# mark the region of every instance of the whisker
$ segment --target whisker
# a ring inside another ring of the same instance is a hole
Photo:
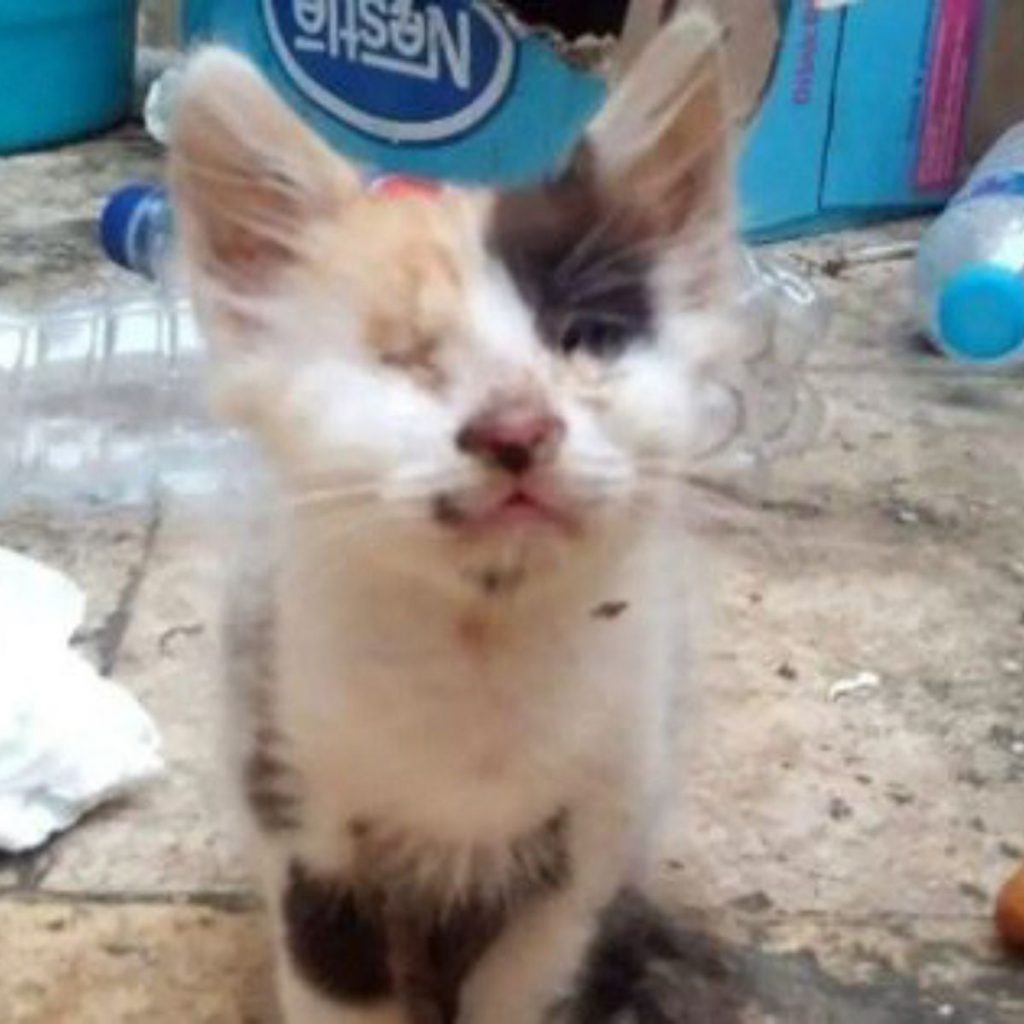
[[[604,216],[600,219],[582,235],[553,270],[553,278],[556,283],[562,283],[583,263],[588,251],[594,248],[615,223],[617,218],[621,216],[622,211],[616,207],[610,207],[605,210]]]
[[[556,282],[562,282],[582,264],[589,253],[603,238],[611,228],[625,219],[635,217],[638,211],[627,202],[617,202],[615,196],[611,194],[606,201],[605,215],[592,226],[578,241],[555,269],[554,274]],[[713,133],[705,143],[687,154],[686,163],[673,165],[645,179],[645,190],[652,195],[670,193],[674,184],[687,169],[699,163],[708,153],[716,150],[721,141],[721,137]],[[642,244],[651,245],[664,244],[670,236],[650,230]]]
[[[377,492],[377,487],[369,485],[359,486],[322,488],[318,490],[301,492],[294,495],[288,495],[284,500],[291,506],[297,508],[310,508],[350,500],[354,498],[371,497],[375,496]]]
[[[602,278],[610,270],[620,266],[635,265],[641,260],[649,256],[656,257],[669,250],[664,239],[650,238],[627,245],[622,245],[610,251],[599,259],[583,265],[582,271],[563,278],[562,283],[569,283],[578,289],[596,279]],[[635,271],[631,279],[643,276]],[[571,289],[569,294],[575,293]]]

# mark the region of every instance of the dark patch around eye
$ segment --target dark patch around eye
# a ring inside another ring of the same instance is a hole
[[[635,321],[615,319],[597,314],[572,315],[557,333],[556,348],[567,355],[584,352],[603,359],[612,359],[620,355],[633,339],[636,328]]]
[[[507,192],[497,198],[489,239],[490,248],[507,269],[525,302],[534,310],[544,343],[553,350],[569,354],[582,352],[606,359],[618,357],[628,345],[650,337],[653,318],[653,299],[650,283],[653,254],[651,239],[635,216],[600,193],[588,164],[586,149],[582,149],[568,170],[555,181]]]

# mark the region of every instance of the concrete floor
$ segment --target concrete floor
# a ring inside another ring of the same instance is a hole
[[[782,1024],[1008,1024],[1024,1020],[1024,965],[1002,955],[991,935],[990,910],[995,890],[1024,857],[1024,463],[1024,379],[960,373],[913,343],[906,306],[907,261],[847,265],[845,256],[884,239],[916,237],[919,225],[907,224],[782,247],[782,255],[811,275],[837,304],[837,335],[816,360],[816,380],[831,404],[831,426],[818,448],[775,473],[756,508],[708,522],[718,612],[708,642],[706,701],[691,760],[679,767],[679,802],[664,849],[662,888],[692,931],[696,971],[740,997],[743,1021]],[[218,791],[212,625],[216,585],[215,532],[202,508],[166,496],[145,506],[113,508],[101,503],[10,505],[0,519],[0,541],[63,567],[89,591],[91,612],[77,642],[107,670],[137,693],[158,719],[166,741],[170,769],[162,781],[124,804],[104,810],[36,856],[0,860],[0,1023],[5,1024],[270,1024],[265,933]],[[131,131],[75,149],[0,163],[0,302],[29,302],[117,278],[93,253],[91,230],[99,199],[124,178],[157,172],[157,153]],[[879,686],[830,700],[832,684],[864,671],[877,674]]]

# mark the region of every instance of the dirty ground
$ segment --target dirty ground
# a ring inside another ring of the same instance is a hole
[[[992,940],[990,910],[997,887],[1024,857],[1024,379],[962,374],[915,344],[909,325],[906,260],[850,261],[865,246],[917,237],[919,223],[781,246],[780,255],[810,275],[837,304],[836,335],[816,359],[816,382],[829,401],[832,423],[821,444],[797,463],[776,470],[752,512],[708,516],[717,612],[709,634],[704,708],[691,736],[692,756],[679,770],[679,800],[664,848],[660,886],[691,933],[698,1022],[725,1024],[716,1006],[736,1005],[739,1020],[760,1024],[1010,1024],[1024,1020],[1024,963],[1007,960]],[[214,622],[216,541],[208,521],[180,502],[164,498],[139,509],[102,506],[10,508],[0,519],[0,542],[65,568],[91,594],[90,615],[76,642],[145,701],[164,731],[171,771],[161,783],[120,806],[107,808],[36,856],[0,860],[0,1020],[5,1024],[270,1024],[264,925],[218,792]],[[117,276],[94,252],[91,229],[101,198],[124,179],[158,173],[158,155],[139,134],[129,131],[73,149],[0,164],[0,302],[33,302]]]

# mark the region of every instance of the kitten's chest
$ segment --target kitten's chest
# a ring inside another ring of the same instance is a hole
[[[370,657],[355,644],[341,642],[334,658],[321,659],[284,685],[286,725],[316,802],[332,817],[353,809],[423,827],[456,841],[532,827],[624,753],[638,708],[626,697],[632,681],[644,672],[641,638],[623,631],[619,642],[596,642],[591,636],[564,634],[555,645],[525,641],[498,653],[459,643],[448,648],[429,648],[417,657]]]

